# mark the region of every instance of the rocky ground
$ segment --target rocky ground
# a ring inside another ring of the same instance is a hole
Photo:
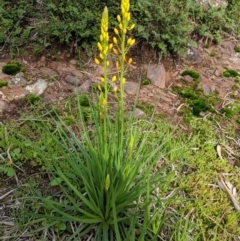
[[[139,95],[139,102],[144,104],[148,103],[157,107],[157,113],[163,113],[170,119],[178,118],[177,112],[181,104],[181,99],[172,91],[171,87],[176,86],[192,85],[193,79],[190,75],[181,76],[182,72],[187,69],[191,69],[200,73],[200,82],[197,88],[202,89],[206,96],[217,91],[220,98],[229,103],[233,101],[230,96],[238,96],[239,92],[238,88],[232,89],[233,85],[236,84],[232,78],[227,78],[222,76],[223,71],[227,68],[234,69],[240,73],[240,54],[233,49],[239,44],[233,39],[226,39],[221,45],[205,48],[199,47],[198,49],[189,46],[185,57],[174,61],[172,59],[162,60],[157,58],[155,54],[148,50],[140,51],[132,51],[132,56],[134,60],[128,72],[126,86],[125,84],[126,99],[130,107],[137,95],[139,83],[141,83]],[[21,64],[25,71],[14,76],[7,75],[0,71],[0,80],[7,80],[8,86],[0,88],[0,108],[1,114],[0,119],[5,120],[14,116],[24,105],[24,99],[28,94],[41,95],[44,100],[58,105],[74,93],[90,93],[92,90],[91,85],[98,83],[102,73],[102,68],[95,65],[92,58],[76,59],[70,57],[67,50],[57,52],[58,57],[54,59],[43,56],[39,59],[30,55],[21,57],[17,59]],[[10,60],[7,53],[1,53],[0,68]],[[111,57],[110,73],[115,73],[114,65],[114,61]],[[136,115],[144,115],[143,111],[137,110]]]

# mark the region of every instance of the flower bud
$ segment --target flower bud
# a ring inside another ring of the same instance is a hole
[[[130,65],[132,63],[133,59],[131,58],[128,59],[128,64]]]
[[[113,37],[113,43],[116,44],[118,43],[117,39],[115,38],[117,37]]]
[[[135,26],[135,24],[132,24],[129,29],[130,30],[132,30]]]
[[[122,82],[123,86],[126,82],[126,80],[123,76]]]
[[[115,74],[112,78],[112,82],[115,82],[117,78]]]
[[[101,54],[100,52],[99,57],[103,60],[104,57],[102,53]]]
[[[117,28],[114,28],[114,31],[116,35],[119,35],[119,32]]]
[[[131,46],[135,44],[135,39],[132,39],[130,45]]]
[[[122,30],[123,28],[123,26],[121,22],[119,25],[119,29]]]
[[[104,77],[101,77],[100,79],[103,84],[105,81]]]
[[[116,61],[116,66],[117,70],[119,67],[119,63],[120,62]]]
[[[128,33],[127,32],[126,28],[124,28],[123,31],[124,34]]]
[[[127,41],[127,45],[130,45],[132,40],[130,37]]]
[[[102,91],[101,85],[96,86],[98,87],[99,91]]]
[[[121,18],[120,15],[117,15],[117,18],[118,22],[121,22]]]
[[[102,103],[105,107],[107,104],[107,103],[106,99],[105,100],[104,98]]]
[[[111,44],[113,43],[109,44],[109,49],[111,50],[113,48],[113,44]]]
[[[95,62],[98,66],[100,63],[100,61],[96,58],[95,57]]]
[[[98,42],[97,45],[100,52],[101,52],[103,48],[101,44]]]
[[[109,63],[110,65],[109,61],[106,61],[107,68],[108,66],[109,68]]]
[[[114,93],[116,93],[118,89],[117,86],[113,86],[115,87],[113,89]]]
[[[114,54],[117,55],[118,55],[118,51],[114,48],[112,49]]]

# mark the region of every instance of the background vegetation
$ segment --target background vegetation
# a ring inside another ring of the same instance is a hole
[[[16,0],[14,1],[1,1],[0,6],[0,44],[1,48],[8,45],[12,52],[20,51],[22,46],[30,42],[37,52],[43,48],[49,48],[53,43],[70,44],[73,46],[80,46],[90,52],[92,44],[96,42],[99,36],[99,24],[95,22],[100,16],[101,11],[106,4],[111,12],[110,19],[114,23],[116,15],[119,9],[119,5],[118,1],[110,0],[101,1],[93,0],[82,1],[66,0],[37,1],[33,0]],[[205,10],[193,0],[154,0],[136,0],[131,2],[132,16],[132,21],[138,25],[134,35],[138,37],[138,44],[146,42],[152,47],[160,51],[165,55],[172,54],[183,54],[185,48],[189,43],[193,44],[197,40],[204,38],[206,42],[211,41],[215,43],[220,43],[224,35],[233,33],[239,36],[240,32],[239,22],[240,4],[238,0],[229,0],[226,8],[211,8]]]

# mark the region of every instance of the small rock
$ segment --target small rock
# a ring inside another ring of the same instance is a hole
[[[128,81],[125,83],[124,89],[127,94],[132,95],[136,95],[138,91],[139,85],[139,84],[134,82]]]
[[[161,64],[155,64],[153,65],[149,65],[148,68],[147,73],[147,77],[151,82],[151,83],[160,88],[165,88],[166,78],[166,72],[164,66]]]
[[[75,86],[78,86],[80,82],[80,80],[75,76],[69,75],[69,74],[65,76],[65,81]]]
[[[207,95],[211,94],[215,89],[215,87],[213,86],[209,86],[202,83],[201,82],[198,86],[199,89],[202,89],[204,94]]]
[[[0,112],[8,109],[9,105],[6,101],[0,99]]]
[[[77,60],[73,59],[72,58],[69,62],[70,64],[75,65],[77,64]]]
[[[182,80],[183,79],[188,82],[192,83],[194,81],[192,77],[189,75],[184,75],[186,76],[182,76]]]
[[[46,80],[42,79],[38,79],[34,84],[26,86],[25,89],[28,94],[34,94],[38,96],[42,94],[43,94],[44,90],[48,87],[48,84]]]
[[[8,82],[8,86],[11,88],[16,88],[26,85],[27,81],[23,76],[25,75],[21,72],[17,74]]]
[[[43,68],[39,68],[41,69],[39,70],[41,74],[41,76],[44,76],[46,78],[52,78],[54,79],[58,77],[58,74],[53,70],[47,67],[41,67]]]
[[[88,93],[90,89],[92,83],[91,80],[86,80],[84,83],[77,88],[74,88],[74,92],[77,93]]]
[[[190,46],[189,45],[187,52],[187,54],[186,59],[193,64],[197,64],[202,62],[202,58],[199,52],[194,48]]]
[[[143,118],[146,116],[145,112],[138,108],[135,108],[133,112],[133,117],[138,119]]]

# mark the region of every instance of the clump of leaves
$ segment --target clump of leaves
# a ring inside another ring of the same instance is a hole
[[[2,67],[2,72],[9,75],[14,75],[18,73],[19,71],[20,73],[21,68],[20,64],[18,63],[20,62],[14,61],[11,62],[6,64]]]
[[[225,77],[235,77],[239,76],[239,73],[234,69],[228,69],[226,70],[221,74]]]
[[[0,80],[0,88],[8,85],[8,82],[4,80]]]
[[[198,72],[191,69],[190,69],[183,71],[181,74],[181,76],[187,76],[188,75],[192,77],[194,81],[196,81],[200,78],[200,74]]]

